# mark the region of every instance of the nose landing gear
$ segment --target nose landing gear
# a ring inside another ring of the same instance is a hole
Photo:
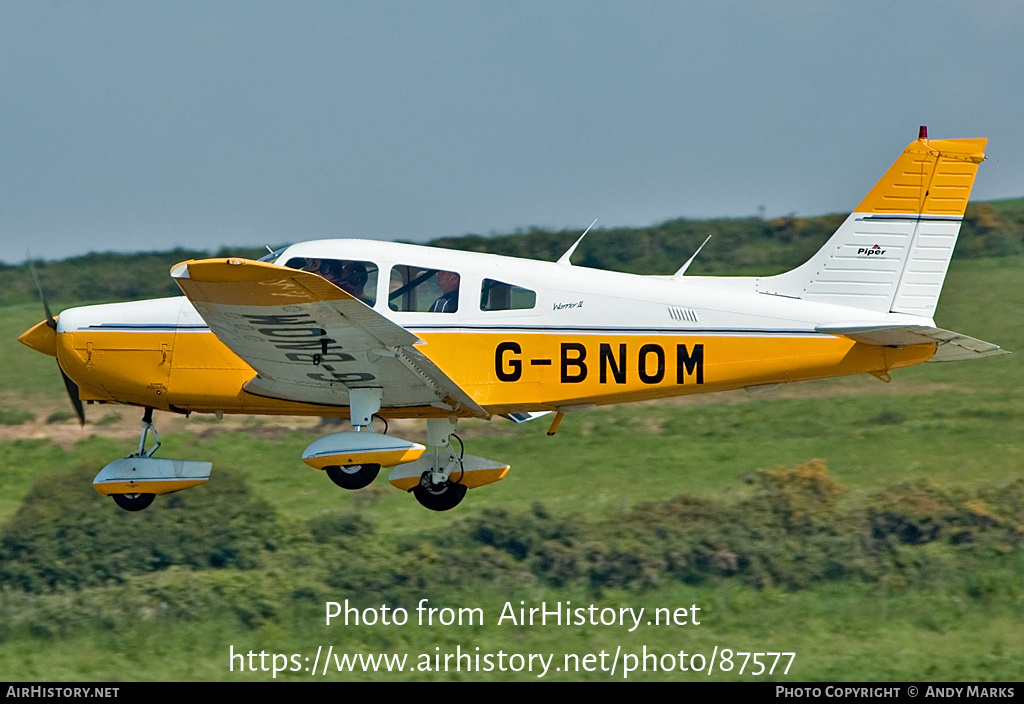
[[[152,457],[161,444],[153,422],[153,409],[146,407],[142,422],[142,429],[137,453],[111,463],[102,469],[93,480],[94,489],[102,495],[111,496],[119,507],[128,511],[140,511],[152,505],[156,495],[174,492],[200,485],[208,481],[213,463],[159,458]],[[147,451],[146,444],[150,432],[154,437],[155,445]]]
[[[143,510],[151,505],[155,499],[155,494],[149,493],[139,493],[137,494],[111,494],[110,496],[119,507],[125,510],[134,512]]]
[[[361,489],[371,484],[378,474],[381,467],[380,464],[370,463],[366,464],[325,466],[327,476],[338,486],[350,490]]]

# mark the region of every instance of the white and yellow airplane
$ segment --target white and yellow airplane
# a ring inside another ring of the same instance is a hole
[[[503,416],[520,422],[553,411],[552,435],[564,414],[604,405],[864,373],[888,380],[890,371],[923,362],[975,358],[1004,353],[996,346],[935,327],[933,317],[986,139],[928,140],[925,128],[827,242],[808,262],[784,274],[765,277],[684,277],[689,261],[674,276],[641,276],[572,266],[569,259],[578,242],[555,263],[378,241],[324,240],[291,245],[258,260],[228,258],[185,261],[170,270],[185,297],[73,308],[39,323],[19,338],[31,348],[56,357],[81,418],[81,401],[138,405],[145,409],[138,452],[108,465],[94,479],[95,488],[128,510],[142,510],[158,495],[196,486],[209,478],[211,463],[158,458],[152,411],[332,416],[348,413],[354,430],[321,437],[306,448],[301,459],[347,490],[371,483],[381,467],[393,467],[389,481],[432,510],[447,510],[460,503],[467,490],[502,479],[509,469],[505,464],[465,454],[455,432],[458,418]],[[427,419],[426,446],[375,432],[372,417]],[[145,448],[151,431],[156,444]]]

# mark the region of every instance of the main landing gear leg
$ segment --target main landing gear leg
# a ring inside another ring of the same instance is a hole
[[[413,487],[412,492],[419,503],[430,510],[439,511],[450,510],[459,504],[466,495],[467,487],[461,483],[463,476],[462,449],[457,454],[452,446],[451,441],[457,426],[457,419],[427,419],[428,444],[434,448],[434,460],[431,470],[423,472],[417,485]]]
[[[372,416],[379,411],[381,407],[383,388],[355,388],[350,390],[350,421],[355,432],[376,432],[372,424]],[[326,474],[337,486],[351,490],[361,489],[371,484],[378,475],[381,465],[374,463],[348,465],[332,465],[324,467]]]
[[[153,408],[146,406],[142,421],[140,438],[138,450],[135,456],[140,457],[151,457],[160,446],[161,444],[158,434],[153,423]],[[145,446],[149,432],[154,436],[155,444],[150,450],[146,451]]]

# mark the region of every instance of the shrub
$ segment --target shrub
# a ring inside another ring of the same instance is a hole
[[[27,494],[20,509],[0,534],[0,584],[31,592],[38,592],[123,582],[127,575],[162,570],[174,564],[199,569],[233,567],[246,569],[259,565],[261,552],[273,548],[278,537],[277,518],[268,503],[251,495],[242,475],[229,469],[215,470],[208,485],[160,497],[149,509],[138,513],[125,512],[95,492],[90,484],[96,468],[81,466],[65,473],[41,478]]]
[[[29,411],[13,408],[0,408],[0,425],[8,425],[6,426],[20,425],[35,420],[35,415]]]

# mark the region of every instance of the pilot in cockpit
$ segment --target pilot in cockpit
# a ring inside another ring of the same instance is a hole
[[[429,310],[432,312],[453,313],[458,311],[458,297],[460,281],[460,277],[457,273],[449,271],[437,271],[437,283],[443,293],[434,303]]]

